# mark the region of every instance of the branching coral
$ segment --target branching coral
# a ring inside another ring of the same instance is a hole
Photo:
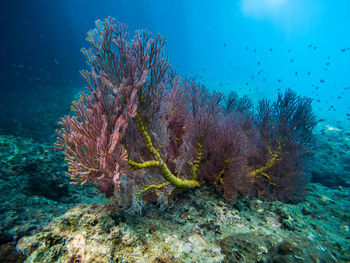
[[[58,133],[57,149],[63,151],[69,164],[69,175],[72,179],[72,183],[91,183],[119,206],[128,198],[134,202],[136,197],[148,193],[155,193],[163,197],[171,194],[174,189],[188,189],[198,187],[206,182],[221,191],[229,202],[235,202],[237,195],[255,195],[259,197],[284,200],[299,193],[304,179],[302,162],[306,160],[312,141],[312,131],[316,123],[311,107],[311,100],[300,96],[291,90],[279,95],[275,104],[265,100],[260,102],[256,113],[249,96],[238,97],[237,93],[232,93],[226,97],[221,93],[209,90],[193,79],[182,80],[172,72],[168,60],[164,53],[165,38],[158,35],[153,36],[147,31],[137,31],[133,38],[129,39],[126,26],[115,22],[111,17],[96,23],[96,28],[88,33],[88,40],[91,45],[90,49],[82,49],[91,68],[91,72],[81,72],[88,84],[88,93],[81,96],[80,100],[73,103],[72,109],[76,116],[65,116],[60,123],[63,127]]]
[[[122,105],[119,91],[115,92],[107,85],[108,80],[92,71],[92,73],[82,72],[82,74],[87,81],[90,94],[83,94],[79,101],[74,102],[71,110],[77,114],[73,117],[67,116],[59,123],[64,127],[58,133],[58,141],[55,145],[57,150],[63,151],[65,158],[68,162],[69,166],[69,172],[67,175],[71,177],[73,184],[89,182],[95,184],[98,189],[109,197],[113,195],[114,190],[119,189],[120,181],[120,176],[126,172],[127,168],[126,158],[128,153],[120,143],[124,135],[129,119],[135,117],[137,108],[136,99],[136,91],[130,92],[130,96],[123,99],[127,102]],[[92,84],[90,75],[92,75]]]
[[[260,159],[260,164],[256,163],[253,166],[263,166],[256,169],[252,172],[255,176],[260,174],[269,185],[260,180],[256,180],[256,186],[259,191],[259,196],[271,199],[290,200],[298,200],[303,192],[304,187],[308,182],[308,178],[304,173],[306,162],[311,155],[313,142],[314,142],[313,129],[317,123],[316,118],[312,111],[310,98],[300,96],[288,88],[284,94],[279,93],[277,101],[272,104],[265,100],[260,101],[256,118],[262,140],[260,147],[260,156],[266,156]]]
[[[130,42],[127,38],[126,27],[115,22],[111,17],[102,22],[96,21],[96,29],[89,32],[88,37],[91,46],[90,50],[83,49],[91,67],[94,86],[90,82],[89,73],[82,72],[89,85],[90,95],[82,95],[81,100],[73,104],[73,110],[78,117],[66,117],[62,119],[63,129],[58,132],[58,140],[56,147],[64,153],[69,164],[69,175],[74,183],[82,183],[89,182],[94,184],[107,196],[112,196],[119,188],[121,174],[132,173],[131,169],[158,168],[161,175],[167,183],[177,188],[192,188],[200,186],[198,181],[178,178],[170,171],[162,157],[159,150],[154,147],[151,136],[148,131],[152,126],[153,120],[162,106],[161,102],[167,91],[167,80],[165,73],[169,66],[162,49],[165,43],[165,39],[159,36],[152,37],[148,31],[138,31]],[[143,141],[135,142],[129,133],[125,136],[125,131],[130,123],[130,128],[138,131]],[[148,186],[145,190],[167,185],[163,184]],[[137,159],[150,159],[138,163]],[[144,153],[145,148],[149,153]],[[99,72],[98,76],[95,72]]]

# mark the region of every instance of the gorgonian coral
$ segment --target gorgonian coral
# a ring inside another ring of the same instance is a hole
[[[147,31],[137,31],[134,37],[130,39],[126,30],[126,26],[118,23],[112,18],[108,18],[103,21],[96,21],[96,28],[87,34],[91,47],[83,50],[91,68],[90,72],[81,72],[88,84],[88,93],[81,96],[80,100],[73,103],[72,109],[76,116],[65,116],[60,123],[63,127],[58,133],[57,149],[63,151],[69,164],[69,175],[74,183],[92,183],[103,193],[120,206],[139,195],[154,194],[147,198],[170,196],[176,189],[187,189],[199,187],[202,183],[211,185],[224,194],[227,201],[234,202],[237,195],[253,195],[265,198],[284,200],[296,196],[304,182],[303,171],[304,164],[312,144],[312,130],[316,124],[311,108],[311,100],[300,96],[290,90],[280,95],[275,103],[264,100],[260,102],[256,112],[250,99],[246,96],[239,98],[235,92],[227,96],[215,91],[210,91],[193,79],[182,80],[171,70],[168,59],[164,54],[165,39],[158,35],[153,36]]]
[[[308,182],[308,178],[304,171],[307,164],[307,160],[311,157],[314,140],[313,130],[317,123],[315,115],[313,114],[311,105],[312,101],[310,98],[299,96],[292,89],[287,89],[284,94],[279,93],[277,101],[273,103],[266,100],[260,100],[258,108],[258,112],[256,117],[260,135],[262,140],[259,147],[259,161],[252,165],[257,166],[260,161],[260,168],[255,170],[254,174],[257,178],[255,182],[258,195],[266,197],[270,199],[291,200],[298,200],[303,193],[303,190]]]

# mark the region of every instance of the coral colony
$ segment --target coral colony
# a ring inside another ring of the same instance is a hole
[[[103,21],[96,21],[96,28],[88,33],[87,39],[91,46],[82,50],[88,61],[91,70],[81,72],[87,83],[87,93],[81,95],[79,100],[74,102],[72,108],[74,116],[65,116],[60,123],[63,127],[58,133],[57,149],[63,152],[69,165],[69,174],[73,184],[91,183],[102,193],[120,207],[126,208],[137,199],[150,200],[169,197],[178,192],[207,185],[212,186],[222,193],[228,202],[234,203],[239,196],[251,196],[271,200],[295,201],[301,198],[308,179],[305,168],[313,146],[313,129],[317,123],[311,107],[311,99],[297,95],[294,91],[287,89],[284,94],[280,93],[276,101],[261,100],[255,109],[248,96],[239,97],[234,91],[227,96],[219,92],[207,90],[204,86],[192,79],[181,80],[171,69],[168,58],[164,53],[165,38],[159,35],[151,35],[147,30],[137,31],[133,38],[129,38],[125,25],[118,23],[112,18],[108,18]]]

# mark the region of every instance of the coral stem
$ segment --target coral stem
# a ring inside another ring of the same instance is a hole
[[[152,167],[159,167],[161,174],[166,181],[177,188],[181,188],[186,189],[191,188],[195,188],[201,186],[197,180],[187,180],[181,179],[173,175],[169,169],[166,164],[162,159],[158,151],[154,147],[152,143],[151,139],[143,123],[140,111],[138,111],[136,118],[137,124],[138,122],[139,129],[145,141],[147,147],[150,153],[155,156],[156,160],[147,161],[142,163],[138,163],[129,159],[128,163],[132,168],[137,169]],[[194,164],[196,168],[194,169],[195,173],[198,169],[199,161]],[[200,160],[201,152],[199,147],[198,156],[199,156],[196,160]],[[158,188],[156,187],[149,187],[152,188]]]

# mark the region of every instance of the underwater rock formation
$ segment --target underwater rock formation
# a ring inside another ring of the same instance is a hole
[[[317,182],[329,187],[350,187],[350,134],[349,130],[334,127],[328,124],[321,126],[321,127],[317,140],[317,148],[314,159],[311,163],[310,168],[310,172],[312,175],[312,181]]]
[[[26,257],[26,262],[170,262],[198,262],[345,262],[349,256],[347,248],[348,229],[346,218],[349,213],[349,192],[334,191],[321,186],[311,185],[307,200],[296,204],[284,204],[279,201],[272,202],[248,199],[242,200],[236,208],[228,204],[210,188],[202,188],[183,194],[171,207],[164,211],[153,203],[148,203],[141,216],[124,213],[115,214],[112,207],[98,204],[76,206],[50,223],[44,230],[22,238],[16,246]],[[338,219],[326,220],[336,213]],[[340,198],[341,202],[333,202]]]

